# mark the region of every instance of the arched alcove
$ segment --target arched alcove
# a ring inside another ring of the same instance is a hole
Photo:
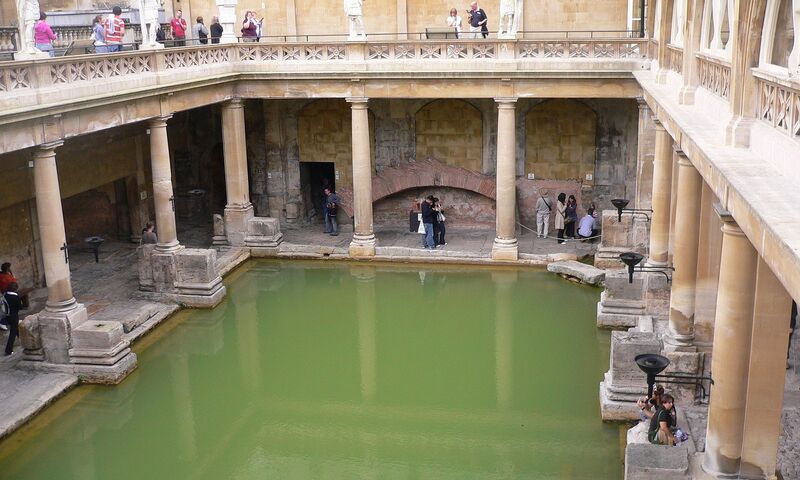
[[[417,160],[434,159],[446,165],[459,167],[476,172],[481,172],[483,163],[482,156],[483,141],[482,136],[483,125],[481,112],[473,105],[463,100],[444,99],[433,101],[425,105],[415,113],[415,134],[416,156]]]
[[[525,117],[526,145],[525,174],[533,173],[536,179],[551,180],[586,179],[586,175],[594,173],[597,145],[597,114],[582,102],[568,99],[555,99],[538,104],[531,108]]]

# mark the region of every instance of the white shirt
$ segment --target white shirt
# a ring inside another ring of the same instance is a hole
[[[589,237],[591,236],[594,223],[594,218],[588,214],[580,219],[578,230],[578,234],[583,237]]]
[[[451,27],[455,28],[457,33],[461,33],[462,18],[458,15],[454,16],[456,17],[450,16],[447,17],[447,24],[450,28]]]

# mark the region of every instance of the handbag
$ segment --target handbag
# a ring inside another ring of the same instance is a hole
[[[423,234],[427,233],[425,231],[424,225],[422,221],[422,213],[418,214],[419,226],[417,230],[417,233]]]
[[[439,222],[445,222],[446,218],[444,214],[442,212],[438,212],[437,214],[437,218]]]

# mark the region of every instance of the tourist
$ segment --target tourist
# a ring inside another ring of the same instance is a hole
[[[210,26],[211,44],[219,44],[221,36],[223,35],[224,30],[219,22],[219,18],[216,16],[212,16],[212,22]]]
[[[49,25],[46,21],[47,16],[45,12],[40,12],[39,20],[36,24],[34,30],[34,39],[36,48],[44,52],[48,53],[50,57],[54,57],[55,53],[53,45],[53,41],[57,38]]]
[[[462,26],[462,19],[457,13],[457,8],[451,8],[449,15],[446,20],[447,26],[454,29],[456,33],[456,38],[461,38]]]
[[[441,246],[446,245],[445,237],[446,231],[445,222],[446,218],[443,212],[443,208],[438,197],[433,197],[434,202],[432,207],[435,212],[433,229],[434,243],[437,246]]]
[[[337,216],[339,203],[340,201],[338,195],[329,188],[325,188],[324,192],[326,196],[325,203],[325,233],[328,233],[332,236],[338,236],[338,227]]]
[[[102,15],[97,15],[93,21],[93,32],[91,38],[94,42],[95,49],[95,53],[107,53],[107,48],[105,40],[104,21]]]
[[[569,195],[565,211],[565,223],[566,237],[573,239],[575,238],[575,226],[578,219],[577,214],[577,204],[576,199],[574,195]]]
[[[560,192],[557,198],[557,214],[555,218],[555,227],[557,231],[558,244],[565,244],[564,235],[566,219],[565,213],[566,207],[566,193]]]
[[[471,10],[468,11],[468,21],[470,25],[471,38],[480,38],[481,34],[485,39],[488,35],[488,18],[482,8],[478,8],[478,2],[471,2]]]
[[[170,22],[172,31],[173,41],[173,46],[185,46],[186,32],[188,28],[188,25],[185,19],[182,18],[182,10],[178,9],[175,13],[175,17]]]
[[[247,11],[246,16],[243,22],[243,26],[241,30],[243,42],[258,42],[258,25],[255,19],[255,12],[251,11]]]
[[[653,417],[653,416],[661,405],[661,400],[665,392],[663,386],[659,385],[654,388],[651,398],[643,397],[636,401],[641,411],[640,416],[640,420],[645,421]]]
[[[196,19],[196,24],[194,25],[192,30],[193,34],[193,45],[208,44],[208,40],[209,32],[208,28],[204,25],[202,16],[198,16]]]
[[[5,356],[10,356],[13,352],[13,348],[15,341],[19,334],[18,330],[19,322],[19,311],[22,306],[20,298],[17,292],[18,288],[17,282],[13,282],[8,285],[7,290],[4,294],[4,298],[8,306],[8,314],[5,319],[6,319],[9,327],[9,334],[5,349]]]
[[[104,26],[104,37],[106,45],[106,50],[111,53],[121,51],[123,38],[125,30],[125,22],[120,16],[122,12],[120,6],[114,6],[111,13],[105,21]]]
[[[585,216],[581,218],[578,225],[578,229],[577,234],[581,241],[585,241],[587,239],[591,239],[593,235],[593,229],[595,220],[594,215],[594,211],[591,207],[587,212]]]
[[[546,188],[539,191],[540,194],[536,206],[536,216],[537,238],[547,238],[549,231],[549,227],[550,215],[552,207],[552,202],[549,197],[549,192]]]
[[[422,217],[422,221],[425,233],[423,240],[423,248],[435,249],[436,247],[433,236],[433,225],[435,220],[436,214],[432,207],[434,196],[427,196],[421,204]]]
[[[676,441],[675,437],[672,433],[676,425],[675,419],[673,415],[674,398],[669,394],[662,395],[662,401],[661,405],[651,419],[650,426],[648,432],[648,439],[650,443],[664,445],[674,445]]]
[[[10,283],[16,283],[18,279],[16,279],[11,271],[11,263],[5,261],[0,268],[0,294],[4,294],[8,290]],[[8,330],[8,321],[4,316],[0,321],[0,330]]]
[[[600,215],[593,201],[591,204],[591,209],[593,212],[593,220],[594,218],[592,229],[592,237],[595,237],[589,242],[594,243],[599,235],[602,227],[602,220]]]
[[[154,226],[153,222],[148,222],[142,232],[141,241],[141,245],[150,244],[157,244],[158,242],[157,235],[154,231],[155,226]]]

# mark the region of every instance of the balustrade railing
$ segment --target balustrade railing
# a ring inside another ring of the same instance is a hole
[[[679,74],[682,74],[683,58],[683,50],[679,47],[667,44],[667,68]]]
[[[731,69],[729,61],[702,53],[698,53],[696,56],[698,63],[699,83],[701,87],[718,96],[727,100],[730,93],[730,83]]]
[[[296,69],[298,64],[308,62],[308,69],[314,69],[321,62],[365,62],[377,69],[391,60],[418,61],[422,65],[435,65],[436,61],[465,61],[461,65],[467,69],[481,68],[476,63],[466,61],[517,60],[541,60],[557,59],[572,60],[591,59],[612,60],[637,60],[647,58],[648,39],[606,38],[602,39],[519,40],[470,39],[427,41],[276,43],[249,43],[204,45],[156,50],[123,52],[111,54],[78,55],[31,61],[0,62],[0,92],[18,92],[25,89],[42,88],[118,78],[133,75],[152,74],[186,68],[228,64],[249,65],[265,62],[277,63],[286,62],[287,68]],[[75,29],[72,34],[77,40],[88,32],[82,29]],[[208,74],[200,69],[199,74]]]
[[[758,87],[758,94],[757,113],[758,119],[777,129],[795,139],[800,140],[800,82],[795,80],[791,81],[782,79],[758,72],[754,72]]]

